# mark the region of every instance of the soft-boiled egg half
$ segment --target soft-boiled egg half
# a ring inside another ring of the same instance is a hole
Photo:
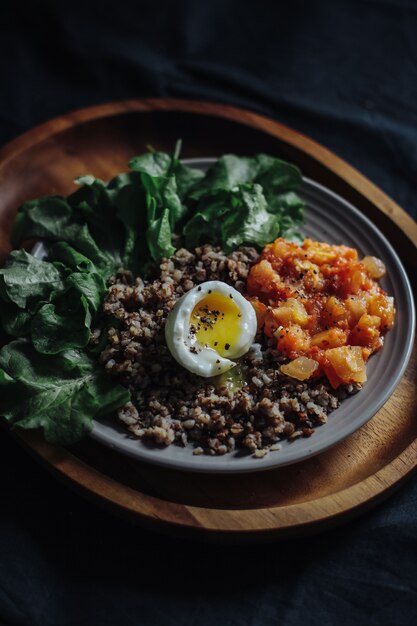
[[[223,282],[215,280],[206,282],[190,290],[178,300],[168,317],[165,329],[166,342],[172,355],[183,367],[200,376],[207,377],[218,375],[231,369],[236,365],[234,360],[245,354],[253,343],[257,329],[256,315],[252,306],[237,290]]]

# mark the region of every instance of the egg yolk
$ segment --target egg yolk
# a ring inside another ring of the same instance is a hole
[[[193,310],[190,319],[190,329],[200,344],[214,349],[221,357],[227,357],[233,354],[233,350],[239,339],[241,331],[240,319],[242,315],[239,308],[235,303],[231,295],[228,297],[218,293],[211,293],[202,298],[196,305]]]

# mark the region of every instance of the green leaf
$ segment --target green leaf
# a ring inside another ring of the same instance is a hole
[[[262,247],[273,240],[279,235],[280,229],[280,222],[274,215],[268,212],[267,207],[267,203],[260,185],[256,184],[254,185],[241,185],[237,191],[233,193],[232,203],[234,208],[227,213],[221,224],[221,234],[223,246],[226,252],[232,251],[238,247],[245,244],[258,246]]]
[[[146,191],[146,202],[148,207],[152,205],[153,214],[148,213],[148,220],[158,219],[167,208],[169,212],[169,221],[172,229],[180,221],[185,214],[187,209],[182,204],[178,196],[176,182],[174,176],[166,177],[164,176],[154,177],[142,172],[141,177],[142,183]]]
[[[50,241],[58,241],[64,239],[68,241],[74,239],[79,230],[79,225],[76,220],[72,210],[66,199],[59,196],[48,196],[26,202],[19,208],[16,217],[11,236],[11,242],[14,247],[18,246],[23,242],[30,239],[46,239]]]
[[[177,160],[172,171],[175,176],[178,195],[183,203],[191,190],[204,178],[205,174],[202,170],[190,167],[181,163],[181,162]]]
[[[299,244],[303,243],[305,238],[299,229],[300,222],[301,224],[303,219],[296,220],[284,214],[281,218],[281,225],[282,235],[288,240]]]
[[[298,167],[265,154],[259,154],[253,157],[238,157],[234,155],[223,155],[208,170],[205,177],[192,188],[189,195],[190,199],[198,202],[194,215],[184,226],[183,232],[187,245],[193,245],[207,239],[228,249],[246,243],[261,247],[280,235],[297,239],[302,239],[297,227],[303,222],[304,204],[295,192],[303,181]],[[253,193],[248,192],[250,185],[258,190]],[[225,197],[220,194],[230,194]]]
[[[282,218],[299,224],[303,221],[304,213],[304,204],[298,195],[290,191],[282,194],[278,195],[269,202],[268,203],[268,210],[283,217]]]
[[[152,177],[165,177],[174,176],[178,195],[183,202],[190,191],[205,175],[203,171],[183,164],[178,157],[180,145],[172,157],[166,153],[152,152],[132,158],[129,164],[130,169],[135,171],[144,173]]]
[[[50,196],[24,203],[19,209],[13,229],[11,238],[13,246],[19,246],[22,242],[32,239],[42,239],[52,242],[65,241],[88,258],[105,272],[110,268],[120,264],[120,258],[114,258],[114,250],[109,250],[104,247],[100,249],[92,237],[87,223],[83,223],[81,219],[65,199],[57,196]]]
[[[107,186],[105,182],[91,175],[85,175],[76,178],[74,182],[80,187],[77,190],[68,196],[67,200],[69,205],[76,211],[81,207],[81,210],[85,210],[90,220],[97,223],[100,229],[100,225],[97,220],[101,216],[111,217],[111,197],[107,190]]]
[[[152,177],[156,177],[167,176],[171,168],[172,158],[169,154],[158,152],[149,152],[142,155],[133,157],[129,162],[129,168],[133,170],[145,173]]]
[[[175,226],[184,216],[187,209],[181,202],[177,193],[176,182],[174,176],[152,176],[145,172],[141,172],[141,180],[146,193],[147,222],[146,239],[150,253],[154,261],[159,262],[162,257],[170,256],[176,251],[172,243],[172,233]]]
[[[190,196],[197,201],[205,196],[213,194],[220,190],[231,191],[241,184],[254,183],[260,184],[268,201],[276,194],[298,189],[302,181],[301,172],[296,166],[265,154],[259,154],[253,157],[239,157],[232,154],[221,156],[209,169],[204,178],[192,191]]]
[[[93,272],[97,271],[93,262],[87,257],[76,250],[66,242],[60,241],[48,247],[48,261],[59,261],[65,265],[73,271],[80,272]]]
[[[80,294],[85,297],[90,311],[92,315],[98,312],[99,309],[106,293],[106,284],[101,275],[95,272],[83,273],[74,272],[68,276],[65,282],[66,289],[73,289]]]
[[[95,266],[102,272],[103,276],[107,276],[117,268],[121,266],[121,261],[119,251],[107,250],[98,246],[90,233],[88,225],[84,224],[77,229],[74,237],[65,236],[61,238],[94,263]]]
[[[125,240],[122,255],[122,265],[135,273],[139,273],[141,266],[145,261],[148,254],[146,247],[145,235],[147,227],[146,208],[146,194],[142,184],[140,173],[136,172],[131,172],[133,173],[120,175],[112,180],[109,184],[109,188],[112,191],[116,214],[123,224],[125,231]]]
[[[183,229],[183,234],[185,238],[185,243],[187,247],[192,248],[202,243],[207,243],[211,241],[218,244],[221,240],[221,225],[224,215],[230,211],[230,204],[231,198],[229,193],[221,192],[215,196],[205,199],[199,203],[197,212],[194,215],[185,225]]]
[[[195,200],[199,200],[205,196],[212,195],[219,191],[230,191],[240,184],[251,182],[255,177],[258,171],[257,163],[253,159],[246,157],[238,157],[232,154],[221,156],[208,170],[205,176],[195,187],[191,192],[190,197]]]
[[[24,336],[30,333],[30,322],[40,306],[65,290],[65,276],[69,273],[62,264],[43,261],[34,257],[23,250],[16,250],[9,255],[4,268],[0,270],[0,297],[3,301],[0,308],[0,319],[5,332],[13,336]]]
[[[91,176],[78,178],[76,182],[83,185],[78,190],[68,197],[68,203],[72,206],[78,221],[87,224],[91,236],[98,247],[108,260],[108,264],[112,264],[114,268],[121,266],[122,262],[121,252],[124,244],[124,231],[123,226],[118,219],[114,206],[114,198],[119,191],[115,184],[112,188],[104,182]]]
[[[30,331],[30,322],[32,318],[32,315],[29,311],[21,310],[18,306],[13,303],[2,302],[0,305],[0,321],[5,332],[9,335],[16,337],[26,336]]]
[[[70,348],[83,348],[88,344],[90,337],[90,327],[92,319],[87,299],[76,289],[69,289],[65,294],[56,298],[53,302],[42,305],[33,317],[31,323],[31,337],[35,349],[42,354],[56,354]]]
[[[106,290],[106,285],[100,274],[93,272],[74,272],[68,276],[65,282],[65,293],[52,295],[52,302],[41,305],[33,316],[30,327],[33,344],[36,350],[44,354],[54,354],[70,348],[81,348],[87,346],[90,339],[90,328],[93,320],[100,309]]]
[[[1,308],[0,317],[5,331],[12,336],[24,336],[30,333],[36,349],[44,353],[55,353],[67,348],[85,346],[89,341],[92,316],[96,314],[100,308],[106,289],[105,280],[94,270],[94,266],[90,261],[66,244],[61,243],[54,246],[50,252],[61,253],[61,257],[77,266],[84,267],[84,272],[71,272],[60,263],[45,261],[36,258],[22,250],[12,252],[7,261],[6,267],[0,270],[0,294],[4,302]]]
[[[302,182],[302,178],[300,170],[295,166],[291,164],[275,158],[270,157],[267,155],[259,154],[255,159],[258,170],[252,182],[260,184],[262,188],[269,204],[275,195],[284,193],[288,191],[298,190]]]
[[[142,184],[140,172],[121,173],[115,177],[107,184],[90,176],[81,178],[77,181],[85,185],[71,196],[69,201],[76,211],[88,225],[91,232],[101,251],[105,253],[113,266],[112,272],[122,266],[137,272],[146,259],[146,248],[145,233],[147,228],[145,190]]]
[[[130,394],[125,387],[113,383],[98,364],[83,351],[71,350],[52,356],[41,355],[32,348],[27,340],[22,339],[11,342],[0,350],[0,412],[12,425],[24,428],[35,428],[42,427],[47,441],[66,445],[76,442],[91,430],[93,418],[111,413],[129,400]]]
[[[37,299],[47,299],[52,291],[62,291],[64,287],[65,267],[61,264],[54,264],[40,260],[23,250],[16,250],[11,252],[6,261],[4,268],[0,269],[0,298],[7,302],[12,302],[17,305],[20,309],[24,309],[32,302]]]
[[[169,218],[169,210],[166,208],[161,217],[149,223],[146,235],[148,246],[153,259],[158,262],[163,257],[168,257],[174,254],[175,250],[171,242],[171,230]]]

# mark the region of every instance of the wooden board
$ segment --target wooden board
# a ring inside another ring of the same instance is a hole
[[[68,450],[46,444],[40,433],[19,431],[13,435],[60,478],[110,510],[155,529],[212,540],[235,542],[265,540],[316,531],[346,521],[380,501],[400,485],[417,466],[417,424],[415,407],[417,403],[417,347],[398,389],[375,417],[356,433],[334,448],[316,457],[295,465],[252,475],[214,476],[176,472],[146,465],[122,456],[88,439]],[[44,194],[69,192],[73,189],[72,180],[78,175],[90,173],[105,179],[126,168],[127,160],[150,144],[158,149],[171,151],[178,136],[184,140],[184,158],[217,156],[225,152],[248,154],[264,151],[297,163],[306,175],[320,182],[349,200],[375,222],[396,248],[416,289],[417,263],[417,225],[401,208],[358,172],[326,149],[304,136],[272,120],[254,113],[219,104],[191,101],[150,99],[115,103],[77,111],[51,121],[23,135],[0,150],[0,264],[10,248],[8,238],[16,207],[24,200]]]

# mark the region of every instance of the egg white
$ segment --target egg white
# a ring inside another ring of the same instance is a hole
[[[237,290],[223,282],[214,280],[206,282],[190,290],[179,299],[168,316],[165,328],[165,334],[166,342],[171,353],[178,363],[193,373],[203,377],[215,376],[232,369],[237,364],[232,359],[237,359],[248,351],[254,340],[257,329],[256,315],[252,306]],[[190,333],[190,318],[197,303],[210,293],[218,293],[226,297],[232,296],[234,302],[239,309],[241,316],[238,322],[240,329],[239,338],[235,345],[230,347],[230,359],[223,357],[214,349],[199,343],[194,334]]]

